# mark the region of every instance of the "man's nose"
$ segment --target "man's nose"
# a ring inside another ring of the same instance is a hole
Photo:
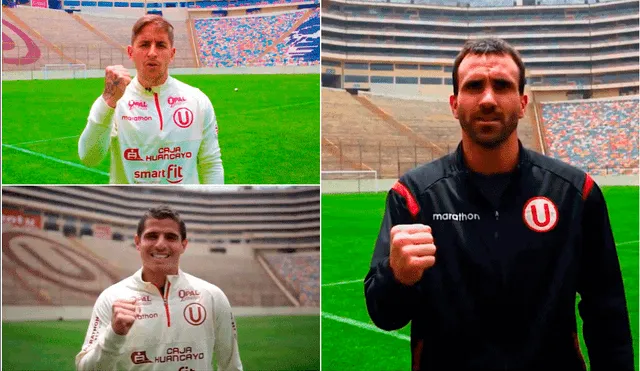
[[[151,44],[148,54],[149,56],[153,56],[157,55],[157,50],[155,44]]]
[[[480,106],[483,108],[490,108],[496,106],[497,104],[495,97],[495,93],[491,87],[487,87],[484,91],[480,102]]]

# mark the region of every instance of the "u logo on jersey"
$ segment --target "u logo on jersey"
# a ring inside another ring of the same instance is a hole
[[[553,229],[557,224],[559,217],[558,208],[551,200],[545,197],[538,196],[530,199],[526,202],[523,211],[523,220],[527,226],[527,227],[536,232],[547,232]]]
[[[186,128],[190,126],[193,122],[194,118],[192,111],[187,108],[183,107],[175,111],[173,115],[173,120],[176,125],[181,128]]]
[[[190,324],[196,326],[201,324],[205,321],[206,317],[206,310],[201,304],[197,303],[191,303],[185,307],[183,314],[186,321]]]

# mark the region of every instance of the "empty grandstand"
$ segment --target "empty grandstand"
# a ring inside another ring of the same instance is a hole
[[[133,241],[138,220],[148,208],[162,203],[170,205],[180,213],[187,226],[188,247],[181,259],[181,269],[215,284],[226,293],[233,306],[258,307],[319,307],[319,187],[290,187],[259,189],[247,187],[212,190],[205,192],[176,187],[147,188],[131,187],[3,187],[3,305],[91,305],[103,289],[140,269],[140,258]]]
[[[637,104],[639,64],[638,0],[586,1],[496,1],[400,0],[388,2],[357,0],[330,0],[322,3],[322,72],[323,98],[322,121],[322,171],[374,170],[383,178],[395,178],[409,169],[453,150],[460,138],[460,129],[449,108],[448,98],[452,91],[452,63],[466,39],[491,36],[505,39],[519,50],[526,66],[527,90],[530,104],[518,128],[518,134],[525,146],[546,154],[558,157],[595,174],[638,173],[637,141],[631,133],[638,134],[633,125],[624,122],[638,122]],[[556,111],[575,107],[562,102],[579,100],[577,114],[568,112],[566,117]],[[573,141],[570,150],[565,147],[569,137],[596,136]],[[584,117],[594,117],[596,111],[599,118],[585,124]],[[617,111],[626,105],[636,106],[635,110]],[[578,116],[582,119],[566,125],[560,124]],[[615,104],[600,103],[601,99],[619,102]],[[632,99],[617,101],[618,97],[633,96]]]
[[[282,0],[263,1],[259,0],[183,2],[106,2],[67,0],[57,3],[52,1],[43,3],[34,1],[30,3],[4,1],[2,17],[3,43],[3,71],[57,69],[63,69],[70,65],[83,65],[87,69],[102,69],[110,65],[120,64],[133,69],[125,48],[130,44],[132,26],[139,17],[147,13],[162,14],[174,24],[176,55],[171,68],[270,66],[306,66],[319,64],[320,36],[319,2],[315,0],[296,1]]]

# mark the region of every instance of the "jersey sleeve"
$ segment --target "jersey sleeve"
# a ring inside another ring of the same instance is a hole
[[[230,304],[225,294],[220,290],[214,291],[214,305],[215,321],[214,326],[215,336],[214,351],[218,366],[218,370],[223,371],[239,371],[243,369],[241,363],[237,341],[237,334],[235,320],[232,313]]]
[[[581,298],[578,308],[583,321],[583,332],[592,370],[634,370],[634,359],[631,334],[622,276],[604,197],[599,187],[594,183],[587,187],[588,194],[584,194],[585,201],[583,219],[583,247],[578,289]],[[592,182],[588,176],[586,183]]]
[[[415,286],[406,286],[395,279],[389,265],[390,243],[390,230],[394,225],[415,223],[416,211],[414,210],[417,205],[413,196],[403,184],[398,182],[389,192],[387,196],[385,211],[376,243],[369,271],[364,282],[365,295],[368,312],[375,325],[384,330],[395,330],[406,326],[411,319],[411,312],[416,295]]]
[[[109,150],[111,137],[115,124],[115,116],[114,118],[115,109],[108,106],[101,95],[94,103],[91,108],[88,118],[87,124],[80,137],[78,145],[78,152],[81,162],[88,166],[96,166],[105,158]]]
[[[116,370],[116,364],[120,354],[120,350],[125,341],[126,336],[116,334],[111,327],[111,304],[103,293],[99,297],[94,306],[88,330],[81,350],[77,355],[75,361],[77,371],[92,370]]]
[[[218,125],[213,107],[209,99],[203,94],[204,125],[203,132],[203,139],[198,152],[198,171],[201,184],[224,184],[224,171],[222,163],[221,154],[218,138]]]

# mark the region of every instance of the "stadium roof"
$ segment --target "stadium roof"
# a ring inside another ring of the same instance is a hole
[[[374,3],[397,3],[404,4],[409,3],[417,5],[435,5],[461,7],[499,7],[524,6],[541,5],[547,6],[560,5],[580,5],[619,1],[621,0],[362,0]]]

